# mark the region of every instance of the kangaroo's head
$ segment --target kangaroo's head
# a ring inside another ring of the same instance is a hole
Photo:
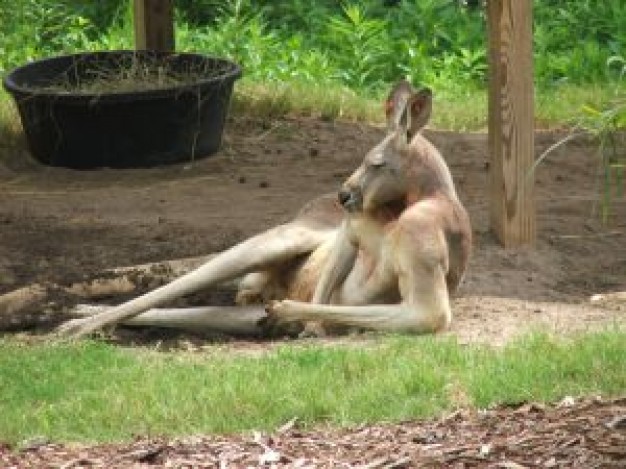
[[[414,136],[425,126],[430,117],[432,106],[432,94],[430,89],[425,88],[416,92],[407,81],[401,81],[391,90],[385,105],[387,120],[387,133],[381,142],[368,152],[360,166],[356,170],[344,183],[339,193],[339,202],[349,212],[370,211],[404,197],[408,188],[408,151],[409,145]]]

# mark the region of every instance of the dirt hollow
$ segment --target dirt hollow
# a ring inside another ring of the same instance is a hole
[[[0,294],[33,282],[71,282],[107,268],[212,253],[290,218],[306,201],[322,193],[336,191],[342,181],[352,172],[368,149],[382,137],[382,129],[360,124],[294,118],[270,122],[241,119],[228,122],[223,148],[217,155],[185,164],[150,169],[81,171],[44,167],[31,160],[25,152],[17,152],[0,162]],[[614,199],[610,224],[602,227],[594,214],[598,200],[597,153],[591,142],[572,142],[558,150],[537,171],[537,217],[539,237],[536,248],[502,250],[488,230],[486,134],[427,132],[449,163],[462,200],[470,212],[474,230],[475,250],[466,280],[454,305],[454,324],[451,332],[462,341],[482,341],[499,344],[528,329],[550,330],[557,333],[596,328],[624,320],[625,313],[618,304],[611,307],[592,307],[586,300],[593,293],[626,289],[626,199]],[[536,142],[537,155],[564,135],[556,133],[537,133]]]

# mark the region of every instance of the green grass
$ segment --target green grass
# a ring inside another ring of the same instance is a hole
[[[624,87],[616,83],[598,83],[583,85],[564,85],[552,87],[540,87],[535,94],[536,120],[538,126],[554,127],[559,126],[572,126],[580,121],[584,115],[583,107],[588,106],[599,109],[608,108],[618,96],[624,96]]]
[[[0,340],[0,441],[16,442],[29,437],[42,435],[57,440],[105,441],[129,439],[135,434],[187,434],[197,432],[227,432],[273,428],[296,416],[305,424],[324,422],[342,425],[364,422],[432,416],[462,405],[482,407],[498,403],[528,400],[551,401],[570,395],[592,394],[615,395],[626,390],[626,332],[607,331],[568,339],[556,339],[543,335],[529,336],[502,349],[458,345],[454,340],[434,337],[381,337],[375,346],[295,347],[284,346],[261,356],[228,355],[226,351],[199,354],[169,353],[123,349],[100,343],[24,345],[13,339]]]
[[[291,114],[308,115],[330,120],[340,119],[347,120],[373,122],[381,122],[384,115],[382,103],[370,96],[357,93],[345,87],[338,84],[334,86],[317,86],[313,84],[296,81],[285,83],[261,83],[244,79],[236,84],[232,105],[233,115],[244,115],[262,118],[279,118]]]
[[[289,114],[308,115],[332,120],[336,119],[376,123],[384,123],[383,103],[385,94],[359,93],[338,84],[334,86],[316,86],[312,84],[295,81],[291,82],[262,84],[251,80],[242,80],[236,85],[232,109],[234,115],[247,115],[266,119],[279,118]],[[535,95],[535,120],[537,128],[560,128],[572,126],[581,118],[583,106],[590,105],[601,108],[615,97],[615,87],[597,84],[581,85],[564,84],[557,87],[545,88],[537,88]],[[465,131],[487,131],[487,89],[473,89],[462,92],[435,91],[435,102],[431,127],[442,130]]]
[[[0,91],[0,160],[5,152],[15,151],[18,146],[23,146],[24,142],[21,124],[18,113],[13,103],[7,93]]]

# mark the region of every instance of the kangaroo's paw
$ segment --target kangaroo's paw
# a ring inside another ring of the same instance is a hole
[[[279,337],[286,336],[295,338],[302,332],[303,326],[302,322],[296,319],[288,313],[288,308],[289,300],[273,300],[268,303],[265,308],[267,315],[263,318],[258,323],[264,330],[266,334],[271,337]]]
[[[293,309],[292,307],[293,301],[287,300],[271,300],[267,305],[265,309],[269,317],[279,321],[298,320],[295,318],[290,318],[290,313]]]
[[[265,309],[266,315],[259,320],[258,324],[262,327],[267,331],[274,330],[279,327],[279,324],[286,322],[283,318],[282,308],[281,303],[284,301],[276,300],[272,300],[266,304]]]

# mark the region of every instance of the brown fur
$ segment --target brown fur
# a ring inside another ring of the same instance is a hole
[[[451,319],[449,294],[457,289],[466,268],[471,248],[471,229],[468,215],[457,197],[449,170],[440,154],[419,132],[430,116],[431,90],[414,91],[407,82],[400,82],[391,92],[387,101],[388,132],[384,139],[367,154],[361,164],[342,186],[338,203],[336,195],[322,196],[306,205],[293,221],[260,234],[218,255],[201,267],[166,286],[88,319],[69,322],[61,330],[78,337],[106,325],[128,320],[166,301],[214,284],[244,275],[237,297],[239,305],[259,305],[261,313],[265,303],[270,320],[277,323],[299,322],[308,324],[308,330],[320,334],[322,325],[334,328],[348,326],[419,333],[436,331],[446,327]],[[222,326],[226,315],[237,315],[238,307],[224,308],[209,307],[201,320],[209,329],[219,315]],[[160,310],[152,310],[149,318],[158,317]]]

